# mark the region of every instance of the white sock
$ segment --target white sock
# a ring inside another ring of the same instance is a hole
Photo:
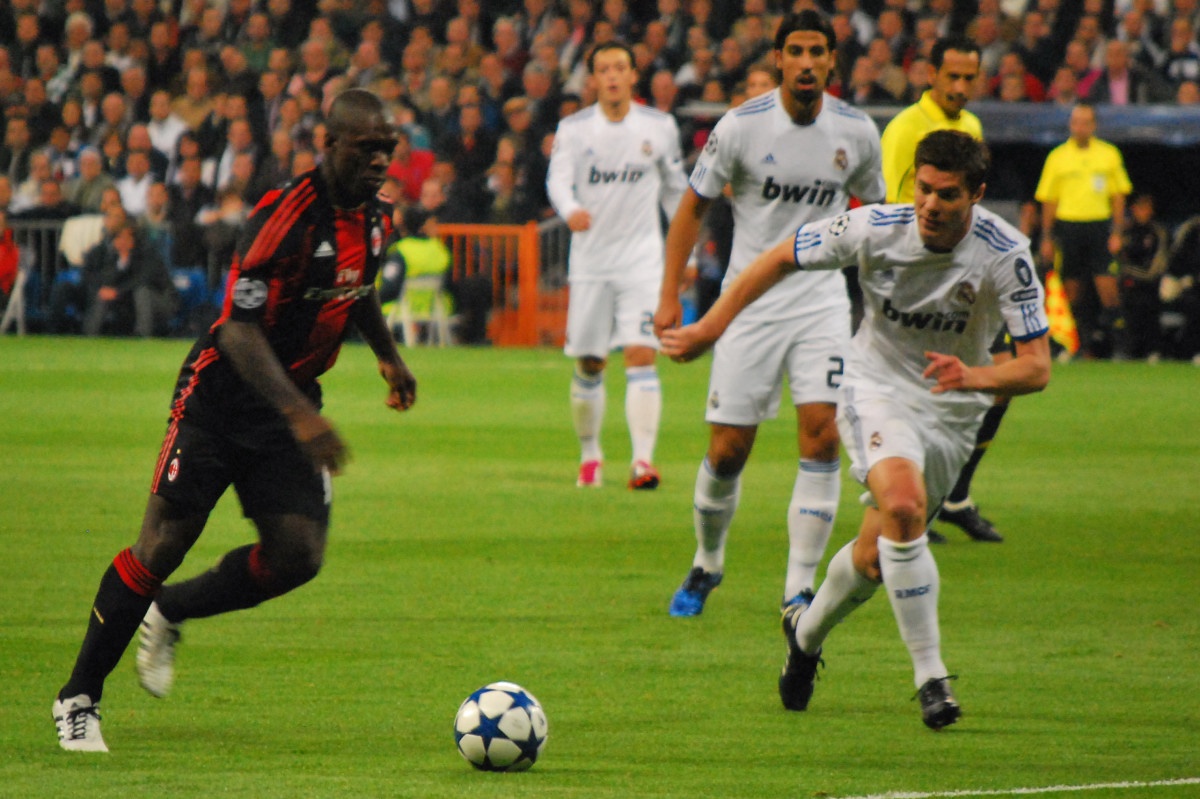
[[[595,375],[587,375],[577,368],[572,381],[570,394],[572,415],[581,450],[581,462],[603,459],[599,436],[605,412],[606,396],[603,371]]]
[[[804,590],[810,590],[814,587],[817,568],[823,556],[832,532],[840,493],[840,461],[836,460],[830,462],[801,459],[788,512],[789,557],[783,597],[790,599]]]
[[[662,401],[660,380],[654,365],[649,366],[631,367],[626,369],[626,416],[632,444],[632,460],[652,463],[661,414]]]
[[[853,564],[853,540],[840,549],[831,559],[824,579],[810,607],[800,615],[797,626],[797,643],[804,652],[815,655],[834,626],[873,596],[880,584],[865,577],[856,570]]]
[[[701,464],[696,480],[694,498],[694,526],[698,546],[693,564],[711,573],[723,572],[725,546],[728,530],[737,507],[740,495],[740,475],[723,479],[713,474],[706,458]]]
[[[940,586],[938,570],[932,552],[928,549],[928,537],[924,534],[914,541],[906,543],[896,542],[880,537],[878,543],[882,576],[902,638],[909,651],[913,663],[915,684],[920,688],[928,679],[946,677],[947,670],[941,658],[937,604]]]

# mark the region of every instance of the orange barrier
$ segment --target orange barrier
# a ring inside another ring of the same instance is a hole
[[[495,346],[561,346],[565,335],[567,292],[566,287],[549,289],[543,286],[538,223],[531,222],[519,225],[438,224],[438,235],[444,239],[452,255],[452,281],[482,275],[491,280],[492,308],[489,321],[489,336]]]

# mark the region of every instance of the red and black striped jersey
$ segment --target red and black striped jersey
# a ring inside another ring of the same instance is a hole
[[[265,424],[282,424],[280,416],[239,376],[217,346],[223,325],[230,320],[259,323],[276,357],[299,388],[320,405],[319,376],[333,366],[349,328],[352,305],[370,293],[392,231],[390,207],[375,198],[355,210],[334,208],[319,168],[299,176],[281,188],[268,192],[251,213],[232,259],[222,315],[195,344],[181,370],[172,405],[172,419],[185,419],[232,432]]]

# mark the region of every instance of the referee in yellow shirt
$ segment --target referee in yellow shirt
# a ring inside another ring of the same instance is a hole
[[[886,201],[890,203],[906,203],[914,200],[914,164],[917,145],[927,134],[935,130],[949,129],[967,133],[979,140],[983,139],[982,125],[977,116],[965,109],[980,73],[980,50],[977,44],[965,37],[952,36],[939,39],[931,49],[930,62],[934,72],[930,88],[924,92],[918,101],[902,110],[888,123],[881,136],[883,174],[887,188]]]
[[[916,103],[905,108],[890,121],[881,135],[883,173],[887,189],[887,203],[911,203],[914,199],[914,164],[917,145],[931,131],[947,129],[960,131],[982,140],[982,125],[977,116],[965,109],[980,74],[980,49],[973,40],[958,35],[938,39],[931,50],[930,60],[934,73],[930,87]],[[970,488],[976,469],[997,432],[1008,405],[1008,398],[999,398],[988,412],[978,432],[974,451],[962,470],[955,485],[943,503],[938,518],[959,527],[974,541],[1001,542],[1003,538],[990,521],[982,516],[970,495]],[[1002,329],[993,348],[993,357],[998,361],[1012,358],[1010,346]],[[927,533],[932,543],[945,543],[944,536],[932,529]]]
[[[1092,106],[1080,102],[1071,110],[1069,125],[1070,139],[1049,152],[1034,197],[1042,205],[1043,234],[1041,256],[1048,263],[1053,263],[1056,242],[1061,259],[1059,268],[1065,291],[1083,340],[1099,346],[1092,353],[1123,355],[1124,337],[1115,256],[1120,251],[1125,212],[1125,201],[1132,188],[1120,151],[1112,144],[1095,137],[1096,115]],[[1084,313],[1084,283],[1090,278],[1101,306],[1098,317]]]

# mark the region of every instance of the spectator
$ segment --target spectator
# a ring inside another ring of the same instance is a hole
[[[209,75],[206,69],[194,68],[186,73],[186,89],[183,95],[175,98],[171,105],[172,112],[184,122],[188,129],[196,131],[212,112],[215,104],[209,93]]]
[[[254,180],[253,196],[260,197],[268,191],[287,182],[291,176],[291,165],[294,146],[291,138],[286,130],[276,130],[270,137],[270,150],[258,166]]]
[[[168,23],[164,20],[154,22],[151,26],[148,40],[149,50],[145,66],[148,86],[152,91],[168,89],[174,79],[182,70],[181,52],[172,42],[172,33]]]
[[[1171,22],[1169,43],[1161,69],[1161,73],[1172,86],[1176,87],[1184,80],[1200,81],[1200,47],[1197,43],[1193,24],[1187,17],[1178,17]]]
[[[270,53],[277,45],[272,36],[268,14],[261,12],[256,12],[251,14],[247,20],[244,30],[244,34],[238,42],[241,51],[249,68],[259,75],[267,71]]]
[[[1101,70],[1091,65],[1090,56],[1084,43],[1078,39],[1073,39],[1067,46],[1063,64],[1071,69],[1076,79],[1076,91],[1079,97],[1083,98],[1087,96],[1092,86],[1101,77]]]
[[[1130,357],[1158,359],[1161,352],[1161,333],[1159,323],[1161,305],[1159,291],[1160,280],[1167,268],[1171,241],[1168,232],[1156,219],[1154,198],[1147,193],[1132,198],[1129,209],[1131,218],[1123,234],[1121,247],[1117,255],[1122,312],[1126,322]]]
[[[12,185],[9,179],[6,175],[0,174],[0,210],[8,211],[11,203],[13,192]]]
[[[461,179],[469,181],[482,177],[495,159],[496,145],[496,137],[483,128],[481,110],[478,105],[467,105],[459,109],[459,120],[457,132],[445,135],[437,147],[438,157],[453,163],[457,174]]]
[[[122,205],[131,216],[138,216],[145,213],[150,186],[157,180],[150,170],[150,159],[146,151],[134,150],[129,152],[126,162],[126,174],[115,183],[120,194]]]
[[[45,85],[48,98],[53,102],[60,103],[64,101],[71,86],[73,74],[69,68],[60,61],[58,50],[53,44],[43,43],[38,46],[36,53],[37,76]]]
[[[136,220],[146,242],[155,248],[168,268],[174,266],[171,259],[173,248],[172,231],[169,213],[170,196],[166,184],[157,181],[151,185],[147,194],[146,207]]]
[[[44,81],[37,77],[29,77],[24,82],[24,111],[30,135],[31,146],[39,147],[48,142],[51,129],[61,121],[61,108],[47,97]],[[13,114],[15,110],[10,108],[8,114]]]
[[[18,274],[20,253],[14,239],[13,232],[8,225],[8,211],[0,206],[0,309],[6,308]]]
[[[150,99],[150,120],[145,126],[152,148],[166,158],[168,173],[175,166],[174,159],[179,138],[188,128],[182,119],[171,110],[171,97],[168,91],[159,89],[153,92]]]
[[[29,177],[17,184],[12,193],[12,197],[8,209],[15,214],[38,205],[41,200],[41,183],[53,179],[50,156],[45,150],[37,150],[32,153],[29,162]]]
[[[70,136],[65,126],[57,125],[51,130],[49,142],[44,149],[50,159],[52,176],[62,181],[69,181],[75,177],[78,151],[72,147]]]
[[[1078,80],[1074,71],[1069,66],[1063,65],[1054,74],[1054,78],[1047,93],[1047,100],[1061,106],[1071,107],[1081,100],[1078,90]]]
[[[745,67],[745,58],[740,46],[736,39],[732,37],[728,37],[721,41],[717,57],[717,78],[720,82],[726,95],[739,83],[744,80],[746,72]]]
[[[67,194],[69,201],[80,208],[83,213],[100,213],[102,196],[106,189],[115,189],[115,183],[112,177],[103,171],[103,157],[97,149],[89,146],[81,150],[78,157],[77,171],[78,175],[68,187]]]
[[[177,268],[208,268],[207,252],[203,237],[203,229],[197,220],[200,211],[213,203],[213,191],[201,182],[201,160],[194,156],[182,160],[179,167],[179,182],[168,185],[167,215],[173,234],[170,263]]]
[[[893,103],[902,103],[908,101],[908,80],[904,71],[893,62],[890,48],[884,39],[876,37],[869,44],[867,50],[867,56],[873,64],[877,75],[875,79],[876,84],[886,92],[890,99],[885,98],[882,102]]]
[[[257,162],[257,148],[254,142],[249,122],[243,118],[229,120],[227,130],[226,143],[217,160],[215,184],[218,192],[225,188],[232,178],[234,161],[240,154],[247,154],[252,160],[252,164]]]
[[[1107,41],[1105,48],[1105,65],[1100,76],[1093,84],[1088,94],[1088,101],[1099,104],[1123,105],[1170,102],[1171,96],[1170,89],[1157,74],[1131,61],[1127,44],[1117,39]]]
[[[24,117],[14,116],[6,120],[3,146],[0,146],[0,172],[7,176],[13,185],[18,185],[29,177],[30,169],[30,161],[32,153],[28,123]]]
[[[84,318],[84,334],[88,336],[131,331],[135,336],[144,337],[165,333],[167,323],[175,311],[177,296],[169,271],[156,250],[138,237],[133,222],[125,221],[113,235],[111,241],[97,245],[87,257],[99,259],[92,269],[97,269],[99,287],[92,298]]]
[[[679,70],[675,75],[675,80],[685,100],[697,98],[701,92],[704,83],[715,75],[715,57],[711,49],[706,47],[691,51],[691,58]]]
[[[848,82],[842,91],[842,100],[857,106],[897,104],[897,98],[879,83],[879,71],[874,61],[867,54],[856,59]]]
[[[218,193],[214,204],[201,209],[195,218],[203,231],[203,238],[208,261],[207,270],[210,287],[214,288],[223,285],[236,247],[237,238],[251,210],[237,189],[230,187]]]
[[[1200,104],[1200,82],[1184,80],[1180,83],[1177,90],[1175,99],[1176,103],[1182,106]]]
[[[415,203],[419,199],[422,185],[431,172],[435,157],[431,151],[413,147],[409,133],[401,127],[396,132],[397,143],[388,170],[388,176],[394,179],[399,185],[400,196],[399,200],[406,203]]]
[[[1040,80],[1027,70],[1021,52],[1014,49],[1001,58],[997,74],[988,81],[988,93],[992,96],[1010,102],[1020,100],[1035,102],[1045,101],[1045,89]],[[1008,97],[1003,96],[1002,88],[1006,80],[1009,84]]]
[[[1189,219],[1178,229],[1171,247],[1167,272],[1163,276],[1160,283],[1160,297],[1165,312],[1171,312],[1180,323],[1170,331],[1170,354],[1176,357],[1191,360],[1193,364],[1200,366],[1200,215]]]

